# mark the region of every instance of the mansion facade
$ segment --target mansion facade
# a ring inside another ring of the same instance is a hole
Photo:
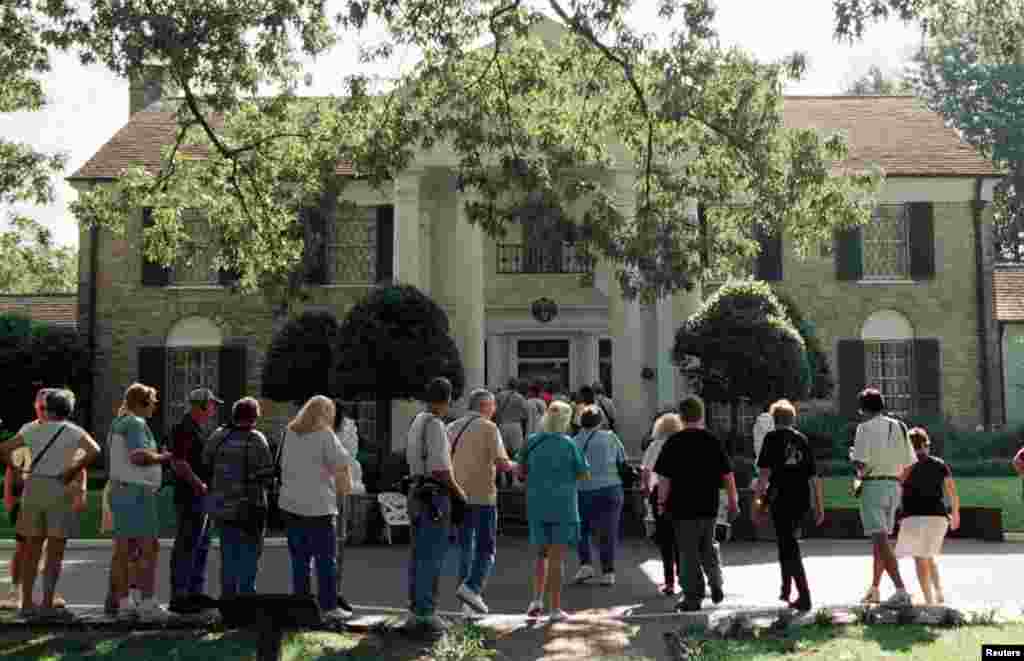
[[[798,260],[782,236],[765,242],[753,276],[769,281],[795,301],[827,349],[837,385],[833,408],[847,413],[864,384],[880,385],[898,412],[913,415],[942,415],[963,426],[996,421],[1003,416],[998,332],[989,321],[992,290],[985,252],[991,216],[987,209],[998,174],[935,115],[911,97],[787,97],[783,108],[786,125],[848,132],[851,166],[881,165],[888,177],[872,224],[841,235],[815,255]],[[344,189],[344,199],[356,206],[333,204],[322,214],[324,242],[310,266],[310,300],[299,308],[331,311],[340,319],[372,287],[399,281],[419,287],[446,310],[466,371],[466,387],[504,385],[510,377],[551,379],[570,391],[599,380],[610,390],[619,413],[618,427],[631,455],[637,455],[654,411],[676,403],[690,386],[670,359],[675,330],[701,303],[700,288],[648,306],[624,301],[606,265],[578,259],[566,237],[540,235],[527,227],[512,227],[507,237],[496,241],[468,222],[452,170],[452,160],[443,153],[425,154],[382,191],[354,178]],[[279,320],[262,296],[235,294],[212,266],[210,246],[202,246],[202,218],[189,232],[198,247],[193,259],[166,269],[144,260],[141,235],[149,214],[141,208],[129,218],[123,237],[104,230],[83,230],[80,239],[79,328],[90,334],[95,346],[93,427],[102,439],[126,386],[137,379],[160,388],[163,407],[154,425],[163,432],[184,412],[187,391],[198,385],[211,387],[226,400],[259,393],[263,359]],[[129,121],[69,181],[81,189],[114,181],[130,165],[159,168],[161,147],[175,139],[174,113],[163,111],[145,86],[133,86]],[[404,431],[417,406],[407,402],[359,404],[361,430],[367,438],[390,439],[393,449],[404,447]],[[633,204],[634,171],[623,168],[609,180],[624,207]],[[275,433],[294,410],[294,405],[264,402],[265,430]],[[717,406],[709,417],[716,428],[731,424],[728,410]],[[593,286],[582,286],[580,274],[594,270]],[[739,419],[746,426],[755,411],[745,409]]]

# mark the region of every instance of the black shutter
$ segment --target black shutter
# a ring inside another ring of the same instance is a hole
[[[864,344],[862,340],[842,339],[838,341],[837,351],[838,357],[839,395],[840,399],[839,408],[841,414],[849,418],[855,418],[859,407],[858,400],[859,394],[865,388],[866,372],[866,360]]]
[[[908,204],[909,232],[910,275],[913,280],[933,279],[935,275],[935,258],[934,207],[931,202],[917,202]]]
[[[941,367],[940,344],[938,339],[930,338],[913,340],[912,358],[913,366],[914,412],[917,416],[926,417],[940,417],[942,412],[941,401]]]
[[[842,281],[857,281],[863,279],[863,245],[861,228],[857,226],[849,229],[839,230],[835,233],[835,253],[836,279]]]
[[[327,227],[326,218],[319,208],[313,207],[308,207],[300,210],[300,220],[304,229],[304,253],[305,281],[312,284],[325,284],[327,280]]]
[[[395,230],[394,209],[392,205],[377,206],[377,232],[376,279],[378,283],[388,283],[394,280],[394,234]],[[406,222],[418,223],[418,219],[410,218]],[[419,227],[415,227],[414,231],[418,231]]]
[[[142,286],[165,286],[169,284],[170,280],[170,269],[164,267],[159,263],[148,260],[145,255],[145,243],[144,234],[140,234],[140,252],[142,259]],[[154,226],[154,222],[152,216],[152,208],[147,207],[142,209],[142,225],[143,229]]]
[[[149,423],[151,429],[157,437],[158,441],[166,437],[164,408],[170,400],[169,393],[165,393],[166,359],[166,349],[162,347],[141,347],[138,351],[138,379],[140,383],[156,388],[158,392],[157,397],[159,402]]]
[[[219,354],[219,382],[216,394],[226,403],[219,409],[221,425],[230,422],[230,414],[232,405],[247,394],[247,380],[248,376],[246,360],[246,348],[243,344],[221,347]]]
[[[769,234],[759,225],[755,225],[755,238],[760,245],[760,252],[757,257],[754,276],[756,280],[769,281],[781,281],[783,277],[782,250],[783,251],[781,230],[776,230],[774,234]]]

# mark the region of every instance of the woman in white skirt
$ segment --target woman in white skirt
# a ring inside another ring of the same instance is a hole
[[[945,603],[935,558],[939,553],[948,529],[956,530],[959,526],[959,501],[949,465],[938,458],[930,455],[930,440],[924,428],[917,427],[910,430],[909,437],[917,456],[917,462],[904,469],[901,479],[903,485],[902,506],[904,517],[901,522],[895,553],[897,557],[912,556],[915,560],[917,574],[925,600],[927,604]],[[948,498],[951,508],[948,512],[944,495]]]

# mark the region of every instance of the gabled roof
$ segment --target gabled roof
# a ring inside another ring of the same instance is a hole
[[[972,147],[961,140],[954,129],[945,126],[940,116],[928,110],[921,101],[908,96],[789,96],[784,99],[783,120],[785,127],[844,131],[850,146],[850,157],[845,165],[858,170],[877,163],[889,176],[999,176],[999,172]],[[161,147],[173,143],[177,127],[172,111],[144,111],[133,114],[127,123],[68,180],[115,179],[128,167],[141,165],[154,172],[159,169]],[[353,175],[351,163],[341,162],[338,168],[339,175]]]
[[[27,294],[23,295],[9,294],[0,294],[0,314],[16,314],[37,321],[65,327],[76,328],[78,321],[78,294]]]
[[[941,116],[930,111],[921,100],[911,96],[786,96],[782,113],[784,125],[791,128],[812,128],[827,131],[841,131],[845,133],[850,149],[850,156],[845,165],[856,170],[875,164],[882,166],[887,176],[1001,176],[990,161],[982,157],[975,148],[960,139],[955,129],[945,126]]]
[[[993,304],[996,321],[1024,321],[1024,269],[1020,268],[997,269],[993,274]]]

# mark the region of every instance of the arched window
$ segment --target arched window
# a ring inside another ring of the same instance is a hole
[[[186,410],[189,391],[199,387],[207,387],[220,394],[220,352],[223,342],[223,335],[220,328],[212,321],[204,317],[192,316],[180,320],[171,328],[166,340],[166,391],[161,397],[165,410],[164,421],[166,425],[173,424],[183,416]]]
[[[903,417],[909,416],[913,410],[913,350],[914,330],[908,319],[896,310],[880,310],[869,316],[862,326],[861,333],[865,354],[865,383],[880,389],[886,401],[887,408],[895,415]]]

